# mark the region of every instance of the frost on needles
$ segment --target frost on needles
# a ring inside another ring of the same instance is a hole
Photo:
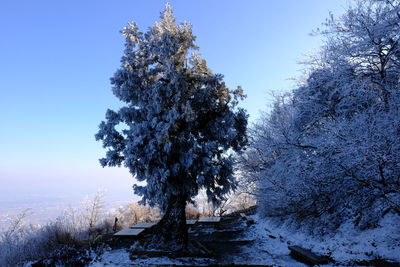
[[[165,215],[158,225],[168,231],[163,232],[165,242],[175,240],[182,245],[187,241],[187,234],[184,215],[185,205],[198,193],[199,189],[205,189],[209,200],[217,204],[229,192],[235,189],[232,151],[240,151],[246,143],[247,113],[242,109],[237,107],[238,101],[244,98],[242,89],[231,90],[226,87],[221,74],[214,74],[206,65],[206,61],[194,52],[197,48],[191,24],[187,23],[176,24],[171,8],[167,3],[165,11],[161,15],[161,21],[157,22],[145,33],[140,32],[135,23],[131,23],[121,31],[125,39],[125,48],[120,67],[111,79],[114,95],[126,105],[117,111],[107,110],[105,121],[101,122],[95,139],[103,141],[103,147],[108,149],[104,158],[100,159],[102,166],[125,166],[137,180],[146,182],[144,186],[134,185],[134,193],[142,197],[141,203],[159,206]]]

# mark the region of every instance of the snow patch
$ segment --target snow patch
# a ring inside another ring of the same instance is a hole
[[[260,252],[270,254],[272,258],[283,258],[289,254],[288,245],[297,245],[321,255],[325,255],[330,257],[338,263],[347,264],[352,262],[364,260],[383,259],[391,261],[400,262],[400,233],[399,229],[400,221],[400,216],[392,214],[387,214],[381,221],[379,227],[362,231],[358,230],[352,223],[348,222],[342,225],[334,235],[316,236],[311,235],[300,229],[295,229],[288,224],[283,223],[278,223],[276,219],[272,218],[261,218],[257,215],[252,216],[255,222],[251,229],[247,233],[247,237],[257,240],[254,247],[249,249],[254,251],[254,257],[259,257]]]

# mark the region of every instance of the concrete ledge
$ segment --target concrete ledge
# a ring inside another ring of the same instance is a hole
[[[128,236],[135,237],[142,233],[145,230],[143,229],[123,229],[113,235],[115,236]]]

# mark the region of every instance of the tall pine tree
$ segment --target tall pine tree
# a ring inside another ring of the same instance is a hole
[[[243,109],[237,108],[238,100],[244,97],[242,89],[230,90],[226,87],[221,74],[215,74],[206,66],[206,62],[196,52],[195,38],[190,23],[176,24],[171,8],[168,4],[159,21],[145,33],[140,32],[135,23],[131,23],[123,29],[122,33],[126,40],[124,54],[121,60],[121,66],[111,79],[114,95],[126,104],[119,111],[107,110],[105,121],[101,122],[95,139],[103,141],[103,147],[108,149],[106,157],[100,160],[102,166],[126,166],[137,181],[145,181],[145,186],[134,185],[134,192],[142,198],[141,202],[159,206],[164,215],[156,227],[158,243],[178,249],[185,247],[187,243],[187,232],[185,216],[185,206],[201,189],[205,189],[209,200],[216,204],[223,199],[225,194],[236,188],[232,171],[233,164],[232,151],[240,151],[246,143],[247,114]]]

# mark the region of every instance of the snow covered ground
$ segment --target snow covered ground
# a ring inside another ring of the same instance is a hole
[[[187,265],[194,264],[200,266],[206,266],[210,264],[220,263],[249,264],[298,267],[302,267],[306,265],[295,260],[289,255],[288,245],[297,245],[307,249],[310,249],[317,254],[330,256],[335,262],[323,266],[356,266],[353,262],[365,260],[383,259],[400,262],[400,235],[399,231],[400,217],[388,214],[382,221],[380,227],[371,230],[361,231],[356,230],[351,224],[345,224],[339,230],[336,235],[316,238],[294,229],[284,224],[279,224],[272,219],[261,219],[258,215],[250,216],[256,222],[247,229],[243,238],[254,240],[251,244],[243,246],[242,252],[236,254],[222,262],[217,262],[213,259],[195,258],[186,258],[170,259],[166,257],[150,258],[139,258],[132,260],[129,257],[129,253],[124,249],[112,250],[108,250],[97,258],[99,259],[88,266],[94,267],[107,266],[144,265],[142,266],[163,264],[170,265]]]
[[[153,265],[182,265],[195,264],[199,266],[206,266],[217,263],[214,260],[205,258],[183,258],[171,259],[167,257],[141,258],[133,259],[132,261],[129,257],[129,254],[126,249],[119,249],[115,250],[109,250],[102,254],[99,260],[91,263],[89,267],[115,266],[132,265],[146,266]]]
[[[335,235],[328,236],[324,236],[320,238],[313,237],[300,230],[291,228],[289,225],[275,223],[273,219],[262,219],[257,215],[252,216],[256,223],[247,233],[248,237],[258,240],[255,246],[249,249],[253,252],[253,258],[260,257],[263,252],[268,254],[277,261],[272,263],[284,266],[290,266],[284,264],[283,260],[287,259],[289,252],[287,245],[297,245],[307,249],[310,249],[317,254],[330,256],[339,266],[351,264],[356,261],[379,259],[383,259],[396,262],[400,262],[400,217],[392,214],[387,214],[380,223],[378,228],[362,231],[356,230],[350,222],[341,226]],[[261,264],[269,264],[269,260],[264,259]]]

